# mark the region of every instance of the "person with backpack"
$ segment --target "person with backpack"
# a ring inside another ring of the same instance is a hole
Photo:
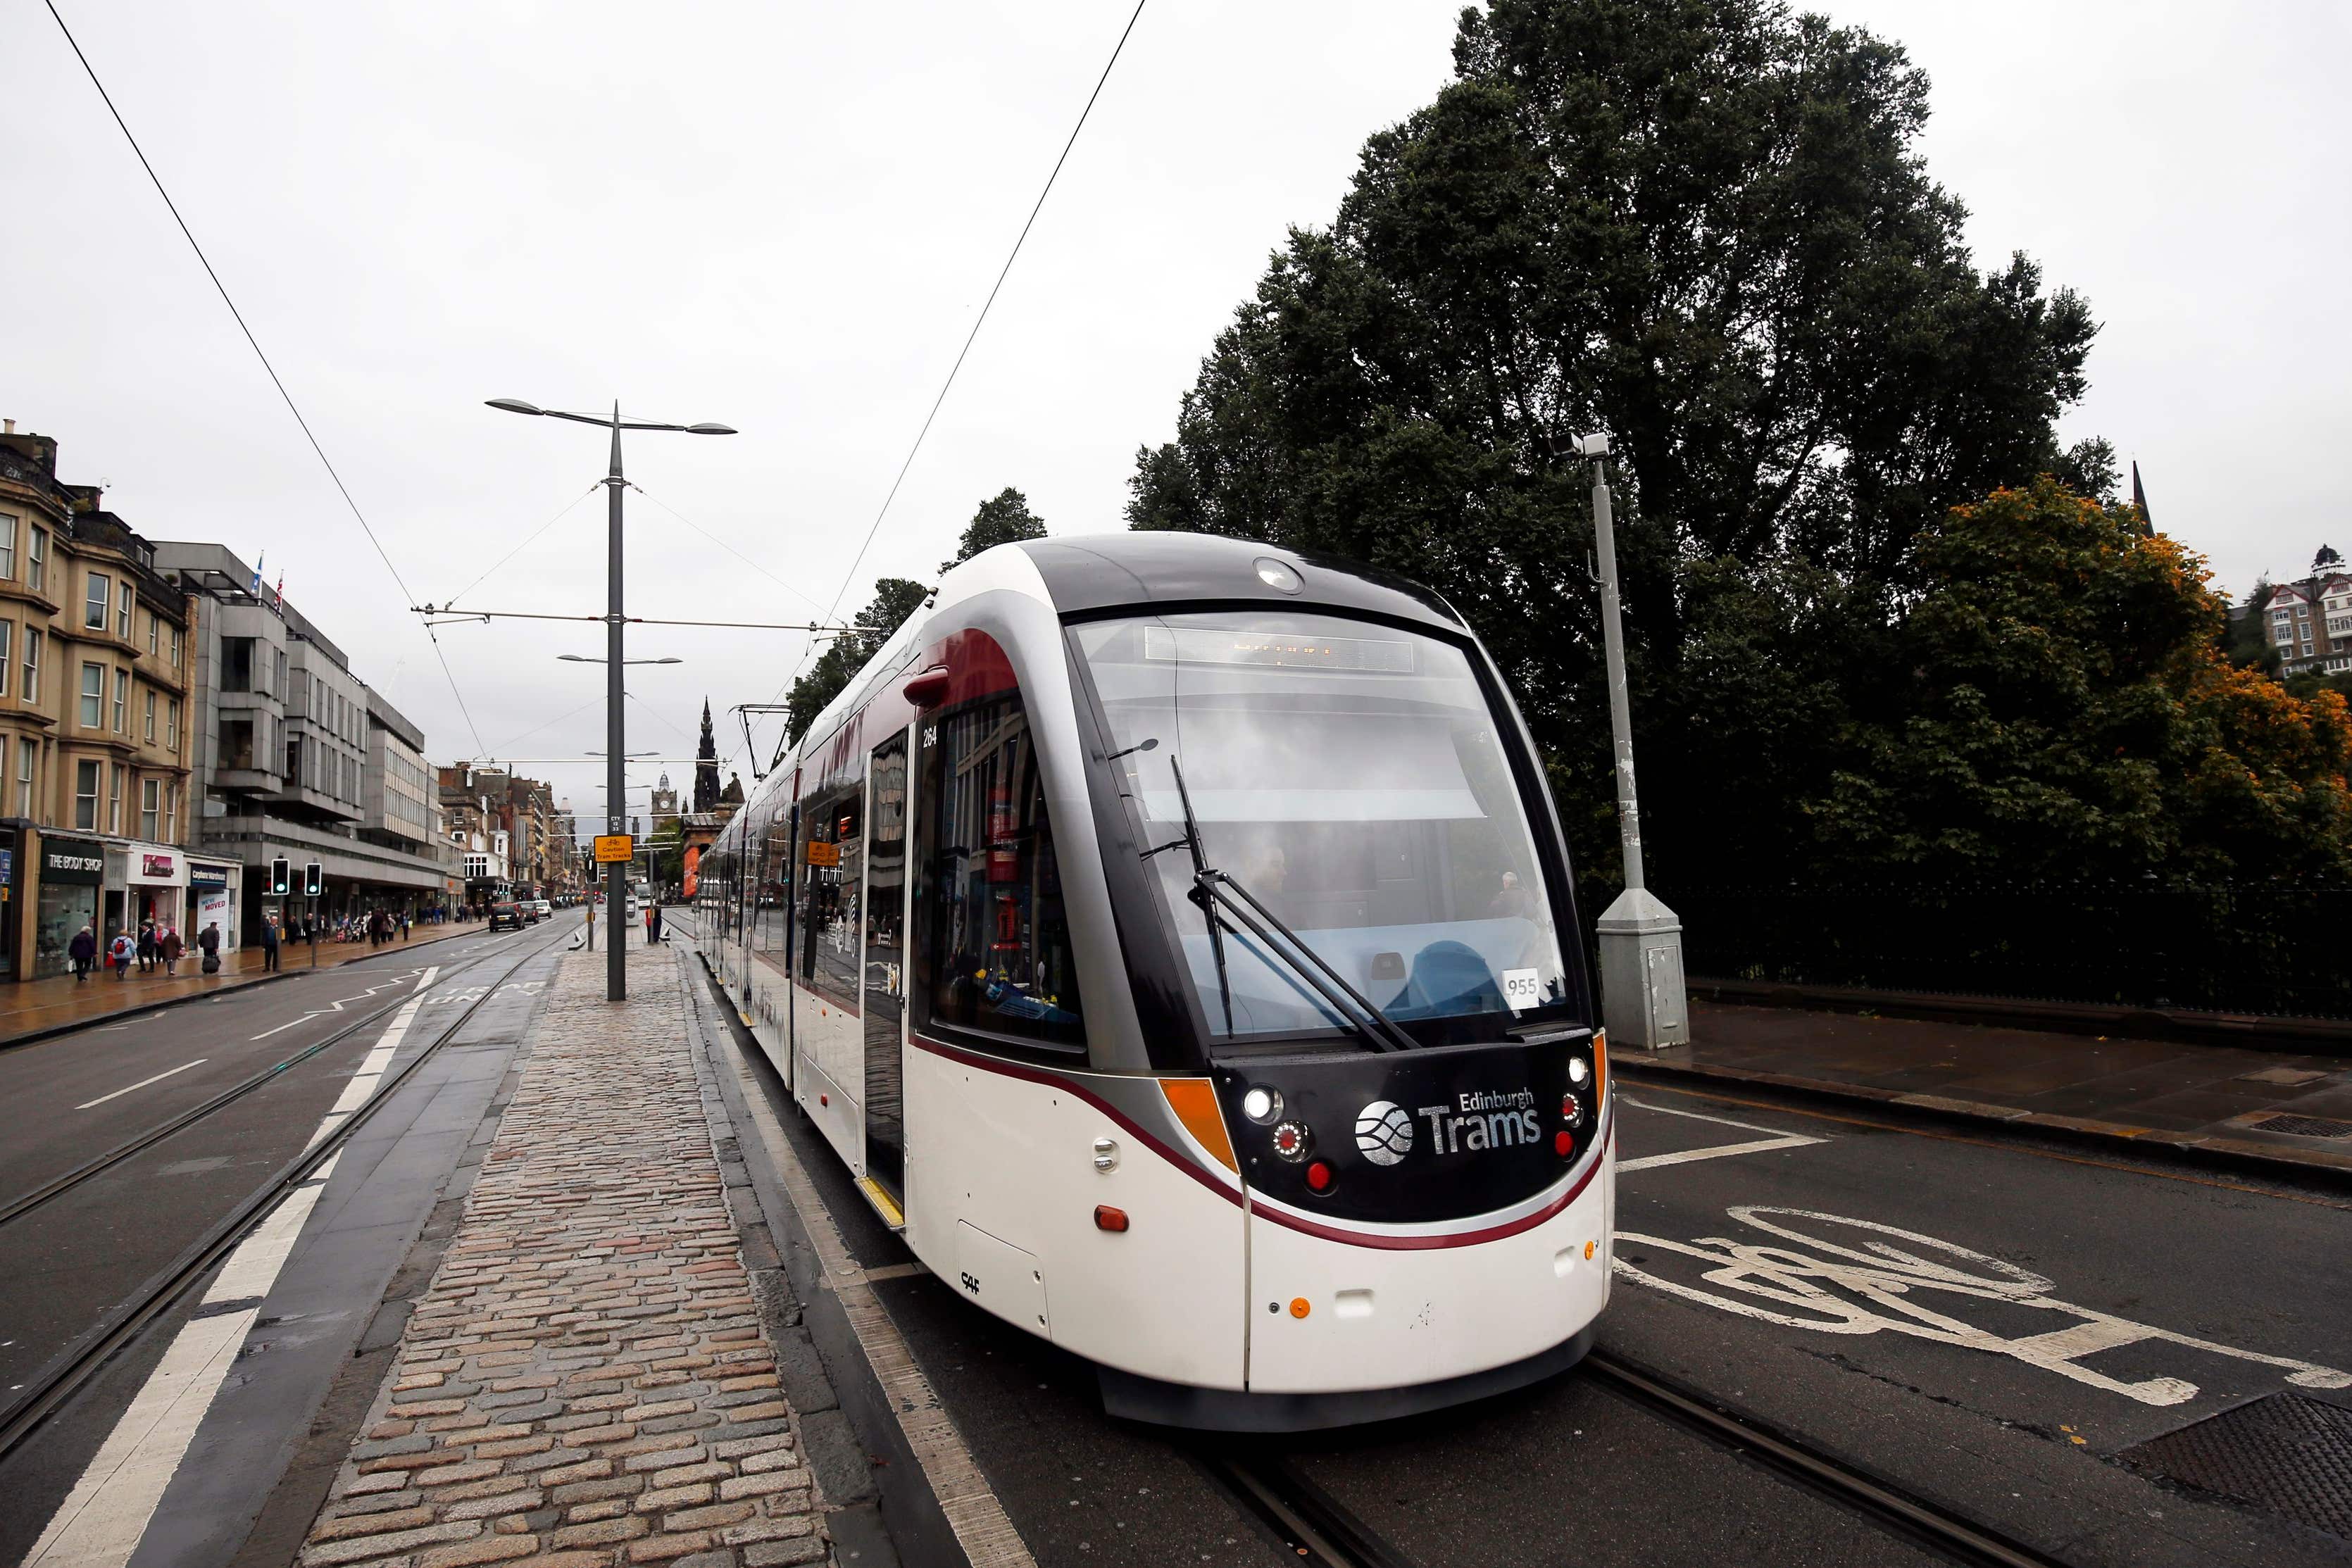
[[[68,946],[68,956],[78,984],[84,982],[98,956],[98,944],[91,926],[86,924],[70,941]]]
[[[221,935],[216,922],[209,923],[196,939],[203,954],[201,964],[202,972],[207,975],[217,974],[221,967],[220,949]]]
[[[137,944],[131,933],[126,929],[118,934],[110,945],[110,953],[119,983],[126,978],[131,964],[136,954]]]

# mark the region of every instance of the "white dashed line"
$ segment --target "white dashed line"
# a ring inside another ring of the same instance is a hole
[[[197,1059],[74,1107],[78,1110],[86,1110],[106,1103],[113,1099],[156,1082],[203,1063],[209,1059]]]

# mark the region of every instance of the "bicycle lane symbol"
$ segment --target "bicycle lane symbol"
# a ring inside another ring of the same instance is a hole
[[[1887,1332],[2011,1358],[2158,1407],[2184,1403],[2199,1394],[2198,1385],[2171,1375],[2129,1383],[2083,1365],[2082,1357],[2126,1345],[2161,1343],[2283,1370],[2288,1384],[2335,1390],[2352,1385],[2352,1374],[2302,1360],[2245,1350],[2139,1322],[2060,1300],[2053,1280],[1947,1240],[1867,1220],[1793,1208],[1738,1205],[1727,1210],[1730,1218],[1777,1239],[1705,1238],[1685,1242],[1629,1231],[1619,1231],[1611,1263],[1616,1274],[1695,1302],[1774,1324],[1830,1334],[1865,1335]],[[1965,1319],[1971,1300],[2044,1311],[2062,1322],[2045,1333],[2012,1338],[1976,1326]],[[1624,1260],[1628,1245],[1654,1249],[1708,1264],[1699,1280],[1713,1290],[1661,1277]],[[1869,1233],[1846,1245],[1797,1228],[1797,1221]]]

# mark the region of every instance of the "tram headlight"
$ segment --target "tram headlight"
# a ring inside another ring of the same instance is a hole
[[[1589,1067],[1581,1056],[1570,1056],[1567,1062],[1567,1075],[1571,1085],[1581,1086],[1587,1082],[1590,1076]]]
[[[1271,1088],[1254,1086],[1245,1091],[1242,1102],[1243,1113],[1252,1122],[1263,1125],[1273,1122],[1280,1115],[1284,1101],[1278,1091]]]

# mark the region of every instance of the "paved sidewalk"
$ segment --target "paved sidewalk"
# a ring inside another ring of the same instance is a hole
[[[167,976],[160,961],[151,972],[142,972],[134,963],[125,977],[118,981],[110,970],[94,970],[86,981],[77,982],[71,974],[0,987],[0,1047],[24,1035],[93,1021],[191,996],[242,988],[265,979],[264,953],[257,944],[224,955],[222,973],[208,977],[201,974],[201,955],[193,948],[181,959],[177,976]],[[484,933],[485,922],[415,926],[405,942],[396,937],[385,947],[372,947],[365,943],[320,943],[317,966],[320,970],[396,949],[404,951],[446,938]],[[309,945],[289,945],[281,952],[282,969],[290,975],[311,967]]]
[[[675,1562],[681,1568],[761,1568],[823,1560],[827,1552],[814,1490],[754,1304],[697,1084],[677,956],[658,949],[629,956],[630,1000],[616,1007],[603,1000],[604,954],[569,953],[528,1040],[520,1082],[432,1284],[407,1323],[394,1370],[300,1553],[301,1568],[459,1568],[510,1561],[583,1568]]]
[[[1658,1052],[1622,1051],[1615,1059],[1632,1069],[1794,1088],[2147,1145],[2158,1144],[2352,1173],[2352,1060],[2222,1046],[2148,1040],[1693,1000],[1691,1045]]]

